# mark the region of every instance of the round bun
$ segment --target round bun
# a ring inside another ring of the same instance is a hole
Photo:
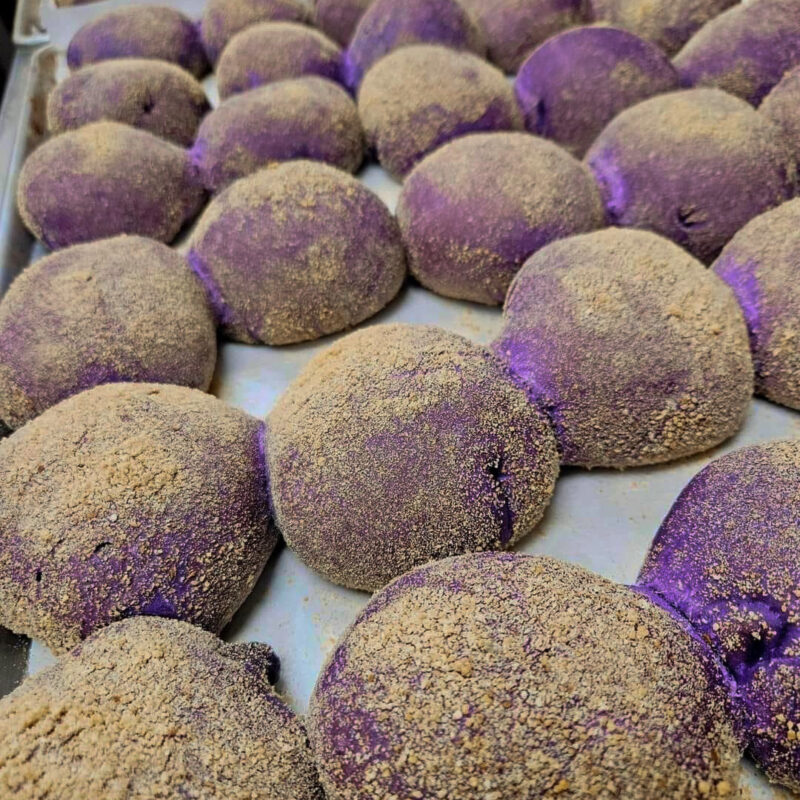
[[[178,64],[196,77],[202,77],[208,70],[208,65],[198,28],[191,20],[177,10],[165,6],[145,5],[117,9],[106,12],[87,23],[77,31],[70,41],[67,52],[67,62],[72,71],[96,62],[120,58],[157,59]]]
[[[491,133],[466,136],[449,143],[426,158],[407,177],[400,196],[397,213],[412,273],[423,285],[442,295],[489,304],[502,304],[511,281],[528,256],[553,240],[602,227],[605,213],[590,171],[555,144],[523,133]]]
[[[340,80],[341,49],[323,34],[312,28],[295,23],[262,23],[248,28],[235,35],[222,53],[217,69],[217,78],[220,97],[225,98],[272,82],[309,75],[316,75],[334,81]]]
[[[20,214],[28,229],[49,248],[53,249],[123,234],[136,234],[166,242],[173,240],[183,225],[199,211],[204,195],[200,179],[184,150],[147,132],[114,122],[97,122],[59,135],[41,145],[24,162],[18,184],[18,205]]]
[[[273,503],[282,535],[303,561],[334,582],[356,589],[374,590],[413,567],[435,559],[478,550],[509,548],[537,525],[551,497],[559,468],[555,440],[548,426],[487,350],[461,337],[431,326],[385,325],[353,333],[314,359],[278,402],[268,419]]]
[[[358,95],[358,106],[369,145],[384,168],[395,176],[402,177],[427,155],[446,142],[468,133],[520,129],[522,121],[511,87],[501,72],[474,55],[431,45],[415,45],[401,48],[382,59],[366,76]]]
[[[713,261],[730,238],[753,217],[793,197],[797,173],[790,151],[777,128],[742,101],[717,89],[697,89],[656,96],[622,112],[604,129],[585,157],[599,184],[610,224],[625,227],[645,228],[670,238],[704,262]]]
[[[731,290],[705,267],[671,242],[646,232],[612,228],[552,243],[533,256],[522,268],[511,287],[504,309],[504,326],[493,347],[528,389],[532,400],[551,417],[565,463],[578,466],[625,468],[668,461],[709,449],[734,434],[742,425],[753,390],[753,372],[745,323]]]
[[[177,621],[140,618],[120,622],[101,631],[55,665],[27,679],[17,690],[0,701],[0,794],[25,800],[128,797],[200,797],[218,800],[321,800],[321,792],[303,726],[268,684],[268,672],[274,657],[267,645],[227,645],[206,632]]]
[[[342,46],[348,45],[359,22],[372,0],[314,0],[314,22],[325,34]]]
[[[523,64],[515,81],[515,92],[529,132],[555,140],[579,159],[608,123],[622,110],[652,96],[678,88],[678,76],[670,61],[657,46],[626,31],[614,28],[588,26],[559,33],[537,48]]]
[[[18,276],[0,302],[0,418],[15,429],[65,398],[102,383],[129,381],[177,384],[208,390],[216,361],[216,327],[202,287],[179,253],[156,241],[139,237],[118,237],[71,247],[37,261]]]
[[[381,200],[356,179],[337,169],[314,161],[296,161],[260,171],[233,184],[209,205],[195,228],[190,242],[189,263],[203,282],[225,333],[235,341],[281,345],[315,339],[353,326],[381,310],[399,291],[406,273],[405,256],[397,223]]]
[[[638,581],[679,611],[712,646],[734,678],[744,712],[744,736],[748,752],[772,780],[800,792],[800,738],[796,734],[800,713],[797,620],[800,614],[798,550],[800,546],[800,501],[797,488],[800,483],[800,441],[766,443],[736,451],[714,461],[691,481],[671,509],[657,535]]]
[[[369,69],[384,56],[396,49],[415,44],[436,44],[457,50],[466,49],[482,57],[487,52],[482,32],[458,0],[373,0],[361,18],[344,57],[343,66],[343,75],[346,85],[353,90],[357,89]]]
[[[373,800],[406,797],[512,800],[549,797],[701,800],[737,797],[739,750],[729,721],[724,679],[699,642],[679,622],[644,596],[573,566],[547,558],[489,552],[434,563],[404,575],[375,596],[344,635],[323,670],[310,701],[309,734],[328,800]]]
[[[116,59],[88,66],[73,74],[59,84],[49,96],[47,108],[48,125],[51,132],[59,133],[101,120],[110,120],[134,126],[186,147],[193,142],[200,121],[210,108],[204,89],[190,74],[173,64],[152,59]]]
[[[800,115],[796,112],[800,104],[800,66],[787,72],[781,80],[769,93],[759,107],[759,113],[772,122],[782,131],[785,140],[791,148],[796,163],[800,163]]]
[[[277,540],[269,513],[263,423],[199,391],[177,386],[120,383],[100,386],[63,401],[0,442],[0,625],[39,640],[58,653],[65,651],[96,630],[123,617],[142,615],[172,617],[192,622],[215,632],[222,629],[250,592]]]
[[[361,166],[365,148],[363,131],[355,103],[343,88],[325,79],[311,76],[273,83],[230,98],[204,119],[199,129],[191,157],[199,167],[206,189],[217,192],[235,180],[277,162],[306,159],[322,161],[353,173]]]

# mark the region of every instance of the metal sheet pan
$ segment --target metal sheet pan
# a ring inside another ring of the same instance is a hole
[[[669,465],[627,472],[564,470],[551,507],[537,531],[521,544],[520,551],[553,556],[580,564],[611,579],[625,583],[632,583],[659,523],[686,482],[709,461],[726,451],[764,440],[800,437],[800,415],[758,399],[753,403],[744,429],[731,441],[712,452]],[[254,591],[223,636],[232,641],[260,640],[271,643],[282,658],[283,670],[279,688],[296,711],[303,713],[321,664],[346,626],[369,599],[366,594],[335,587],[301,564],[289,550],[283,547],[273,557]],[[43,96],[63,69],[63,55],[52,46],[18,59],[0,126],[0,293],[19,270],[45,253],[24,230],[14,210],[16,176],[24,155],[41,139]],[[212,391],[221,398],[258,416],[266,415],[281,392],[313,355],[330,345],[333,336],[319,342],[282,348],[255,347],[223,343]],[[410,284],[395,302],[367,324],[395,321],[438,324],[482,343],[492,339],[500,324],[500,310],[443,299]],[[47,651],[36,643],[30,646],[18,637],[0,637],[0,695],[10,689],[27,673],[34,672],[53,660]],[[400,186],[374,164],[363,171],[360,177],[394,209]],[[791,796],[769,784],[746,763],[742,766],[755,800],[777,800]],[[216,97],[212,78],[207,84],[213,101]]]

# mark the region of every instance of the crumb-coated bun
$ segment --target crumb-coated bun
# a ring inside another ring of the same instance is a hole
[[[58,133],[101,120],[111,120],[143,129],[183,146],[188,146],[193,142],[200,121],[210,108],[204,89],[189,73],[173,64],[153,59],[113,59],[85,67],[69,76],[55,88],[48,98],[47,111],[48,126],[51,132]]]
[[[738,3],[703,26],[685,45],[673,60],[684,86],[712,86],[738,96],[755,105],[780,81],[784,73],[800,63],[800,0],[752,0]]]
[[[56,652],[64,652],[97,629],[127,616],[147,615],[180,618],[218,633],[251,591],[277,540],[270,514],[263,423],[198,390],[158,384],[120,383],[101,385],[59,403],[0,442],[0,625],[39,640]]]
[[[51,250],[121,234],[136,234],[166,242],[173,240],[184,224],[199,211],[205,196],[200,177],[185,150],[148,132],[115,122],[100,121],[60,134],[41,145],[25,160],[20,175],[17,194],[19,212],[27,228]]]
[[[549,503],[558,472],[556,444],[550,427],[487,349],[434,326],[385,325],[354,332],[314,359],[278,402],[269,418],[269,453],[274,509],[283,537],[302,560],[334,582],[356,589],[374,590],[413,567],[431,560],[478,550],[498,550],[512,546],[536,526]]]
[[[494,305],[503,303],[511,280],[530,255],[553,240],[599,228],[605,223],[602,204],[590,171],[557,145],[524,133],[473,134],[450,142],[423,160],[406,179],[400,195],[397,212],[411,272],[425,286],[442,295]]]
[[[96,62],[119,58],[157,59],[176,63],[197,77],[202,77],[209,69],[197,24],[178,11],[165,6],[153,5],[135,5],[109,11],[88,22],[75,33],[68,46],[67,61],[70,68],[74,70]]]
[[[0,795],[25,800],[72,800],[76,798],[146,800],[181,797],[229,800],[321,800],[322,795],[304,727],[271,687],[264,669],[274,657],[268,645],[227,644],[200,629],[172,620],[141,618],[121,621],[99,632],[49,668],[29,678],[10,695],[0,700]]]
[[[309,75],[314,75],[338,82],[340,78],[341,62],[341,50],[334,42],[316,29],[296,23],[268,22],[249,27],[234,36],[224,50],[217,66],[217,80],[220,97],[224,99],[231,96],[272,82]]]
[[[363,161],[365,147],[363,130],[355,103],[344,89],[328,80],[313,75],[269,84],[230,98],[204,119],[199,129],[192,153],[193,162],[199,167],[205,187],[212,192],[217,192],[232,182],[270,164],[297,159],[318,160],[354,173]]]
[[[554,559],[514,554],[488,553],[454,558],[421,567],[401,577],[375,596],[344,635],[324,667],[313,692],[308,720],[309,735],[327,800],[381,800],[420,797],[472,800],[570,797],[579,800],[700,800],[738,797],[739,752],[729,717],[724,678],[702,644],[683,624],[636,591]]]
[[[208,59],[212,64],[216,64],[226,45],[235,34],[253,25],[264,22],[295,22],[302,23],[308,21],[309,13],[304,3],[299,0],[207,0],[201,23],[201,33]]]
[[[482,30],[458,0],[373,0],[361,18],[344,55],[342,69],[344,82],[351,90],[356,90],[371,67],[382,58],[397,49],[416,44],[435,44],[458,50],[467,50],[483,57],[487,51]]]
[[[177,384],[208,390],[216,362],[216,327],[202,286],[179,253],[156,241],[140,237],[117,237],[61,250],[32,264],[17,277],[0,302],[0,419],[15,429],[65,398],[99,384],[129,381]]]
[[[733,435],[742,425],[753,390],[753,371],[745,322],[731,290],[704,266],[671,242],[648,232],[612,228],[555,242],[534,255],[517,275],[506,300],[503,329],[492,347],[528,389],[532,401],[551,417],[566,465],[624,468],[668,461],[706,450]]]
[[[712,462],[687,485],[662,524],[638,580],[688,619],[697,631],[714,648],[734,678],[744,712],[744,737],[749,753],[771,779],[800,792],[800,627],[799,567],[800,531],[797,521],[800,514],[800,440],[761,444],[732,452]]]
[[[343,47],[348,45],[361,18],[373,0],[315,0],[313,16],[314,22],[324,33]]]
[[[433,45],[414,45],[399,49],[379,61],[368,73],[358,93],[358,107],[369,145],[384,168],[397,177],[403,177],[421,160],[438,147],[455,138],[471,133],[522,129],[522,119],[510,85],[501,72],[473,54]]]
[[[594,21],[620,27],[656,44],[668,55],[673,55],[706,23],[740,0],[669,0],[661,3],[650,0],[589,0],[589,14]]]
[[[657,94],[678,89],[678,74],[665,54],[656,45],[619,28],[587,26],[563,32],[549,39],[532,53],[522,66],[515,80],[515,93],[525,119],[526,128],[532,133],[552,139],[580,158],[608,123],[622,110]]]
[[[800,410],[800,349],[797,344],[800,333],[800,285],[797,280],[800,263],[800,200],[793,200],[751,220],[726,246],[712,268],[732,289],[743,311],[748,327],[755,370],[755,388],[757,393],[785,406]]]
[[[485,34],[490,60],[506,72],[511,73],[516,72],[528,54],[538,45],[554,34],[585,21],[584,0],[459,0],[476,21]]]
[[[797,110],[800,106],[800,66],[787,71],[781,80],[764,99],[759,108],[759,113],[772,122],[780,129],[788,145],[791,149],[796,163],[800,163],[800,115]]]
[[[190,240],[189,263],[204,284],[223,331],[235,341],[281,345],[316,339],[348,328],[379,312],[398,292],[406,274],[405,255],[396,221],[378,196],[347,173],[316,161],[295,161],[259,171],[232,184],[211,203],[198,222]]]
[[[778,128],[743,101],[718,89],[696,89],[669,93],[648,99],[620,113],[603,131],[587,153],[586,160],[598,180],[609,223],[623,227],[644,228],[666,236],[706,263],[713,261],[730,238],[752,218],[794,196],[797,172],[792,155]]]

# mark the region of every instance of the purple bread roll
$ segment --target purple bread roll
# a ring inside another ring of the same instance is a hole
[[[112,10],[87,23],[77,31],[70,41],[67,52],[67,61],[70,68],[74,70],[92,63],[111,59],[124,58],[155,59],[176,63],[196,77],[202,77],[208,70],[208,64],[197,25],[177,10],[165,6],[145,5]]]
[[[361,18],[373,0],[314,0],[314,22],[324,33],[343,47],[349,44]]]
[[[460,0],[461,4],[471,13],[485,34],[490,60],[506,72],[511,73],[516,72],[529,53],[541,43],[556,33],[585,21],[584,0],[498,0]]]
[[[183,146],[189,146],[193,142],[200,121],[210,108],[204,89],[189,73],[172,64],[155,60],[133,59],[116,59],[84,67],[60,83],[49,96],[47,108],[48,125],[51,132],[59,133],[101,120],[109,120],[124,123],[150,132]]]
[[[800,115],[798,111],[800,104],[800,66],[787,72],[781,80],[766,97],[759,107],[759,113],[779,127],[793,154],[796,163],[800,163]]]
[[[48,247],[54,249],[122,234],[136,234],[166,242],[173,240],[184,224],[200,210],[204,197],[200,176],[184,150],[149,133],[119,123],[102,121],[58,135],[37,148],[25,161],[19,179],[17,197],[20,215],[28,229]]]
[[[317,162],[297,161],[260,171],[233,184],[210,205],[197,224],[190,242],[189,263],[205,285],[223,331],[235,341],[281,345],[314,339],[346,329],[379,312],[398,292],[406,275],[405,256],[397,223],[381,200],[356,179],[339,170]]]
[[[401,178],[427,155],[449,141],[469,133],[521,129],[522,121],[511,87],[501,72],[472,54],[432,45],[416,45],[402,48],[385,57],[369,71],[359,91],[358,106],[368,143],[384,169]]]
[[[356,90],[371,67],[386,55],[399,48],[417,44],[436,44],[459,50],[468,50],[482,57],[487,52],[483,34],[477,24],[457,0],[374,0],[363,15],[344,55],[342,70],[345,84],[352,90]]]
[[[716,89],[697,89],[656,96],[622,112],[604,129],[585,157],[599,184],[610,225],[649,229],[675,241],[701,260],[710,264],[730,238],[750,219],[794,196],[797,167],[779,129],[741,100]]]
[[[215,193],[237,179],[277,162],[301,159],[322,161],[354,173],[362,163],[364,155],[364,135],[356,105],[344,89],[328,80],[311,76],[269,84],[230,98],[207,117],[201,124],[192,153],[207,189]]]
[[[412,274],[426,287],[442,295],[494,305],[502,304],[512,279],[527,258],[550,241],[601,227],[604,221],[602,202],[589,170],[556,145],[523,133],[472,134],[447,144],[422,161],[407,178],[399,198],[397,214]]]
[[[544,247],[525,264],[512,285],[504,308],[504,326],[493,347],[527,388],[532,401],[550,415],[566,465],[625,468],[668,461],[706,450],[735,434],[743,422],[753,390],[753,371],[744,321],[731,290],[701,264],[671,242],[646,232],[612,228],[559,241]]]
[[[309,75],[314,75],[338,82],[340,77],[341,51],[336,44],[321,33],[309,27],[295,23],[263,23],[250,27],[234,36],[224,50],[218,64],[217,75],[219,94],[222,99],[272,82]]]
[[[132,381],[178,384],[207,390],[213,376],[216,357],[216,328],[203,288],[179,253],[155,241],[139,237],[116,237],[59,251],[34,263],[18,276],[0,302],[0,418],[15,429],[65,398],[102,383]]]
[[[687,43],[674,59],[683,86],[710,86],[725,90],[755,105],[780,81],[784,73],[800,63],[800,0],[754,0],[737,4],[702,27]]]
[[[288,544],[303,561],[333,582],[357,589],[374,590],[411,568],[431,560],[479,550],[496,550],[510,547],[537,526],[552,495],[559,467],[555,441],[548,425],[487,350],[459,336],[431,326],[383,325],[351,334],[314,359],[279,400],[269,419],[269,449],[272,496],[278,525]]]
[[[800,542],[798,486],[800,482],[800,442],[788,441],[763,444],[735,451],[711,463],[690,482],[667,515],[647,556],[639,581],[686,617],[722,658],[736,683],[736,691],[745,712],[745,738],[749,753],[771,779],[800,792],[800,661],[800,639],[797,622],[800,617],[798,553]]]
[[[327,800],[377,800],[418,797],[466,800],[519,800],[523,798],[622,798],[626,800],[738,798],[739,751],[730,720],[723,674],[688,627],[635,591],[554,559],[513,554],[487,553],[450,559],[416,569],[378,592],[341,639],[316,683],[308,717],[309,734]]]
[[[523,64],[515,81],[515,91],[528,131],[557,141],[577,157],[581,157],[607,124],[622,110],[652,96],[679,88],[677,73],[666,56],[657,46],[623,30],[607,27],[582,27],[556,35],[540,46]]]
[[[216,632],[225,626],[252,589],[277,540],[270,514],[263,423],[197,390],[156,384],[116,383],[96,387],[53,406],[0,443],[0,625],[40,640],[57,653],[71,648],[94,631],[122,618],[142,615],[182,619]]]
[[[800,200],[793,200],[752,220],[731,240],[713,266],[713,270],[731,287],[743,311],[748,326],[756,376],[755,391],[777,403],[800,410],[800,352],[798,345],[800,310],[800,287],[797,280],[800,261]]]
[[[649,0],[589,0],[590,14],[593,20],[622,28],[654,43],[670,56],[676,53],[699,28],[734,4],[739,0],[670,0],[666,2],[653,2]]]
[[[29,678],[10,695],[0,700],[0,795],[25,800],[73,800],[77,798],[202,798],[210,800],[321,800],[322,795],[304,727],[271,687],[263,668],[275,658],[267,645],[228,645],[202,630],[177,621],[141,618],[119,622],[101,631],[47,669]]]

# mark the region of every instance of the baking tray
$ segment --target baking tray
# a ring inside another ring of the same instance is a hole
[[[618,582],[633,583],[658,525],[687,481],[713,458],[733,449],[769,439],[800,437],[800,415],[758,399],[751,406],[745,426],[733,440],[709,453],[668,465],[625,472],[565,469],[558,483],[554,500],[541,525],[517,548],[522,552],[547,555],[577,563]],[[228,641],[264,641],[274,646],[284,664],[278,688],[296,711],[303,713],[321,665],[342,632],[368,600],[368,595],[334,586],[304,566],[286,547],[278,549],[250,597],[223,634]],[[48,46],[16,60],[9,95],[0,118],[0,293],[19,270],[46,253],[24,229],[14,210],[16,176],[24,156],[41,140],[44,97],[64,70],[63,51]],[[330,345],[335,336],[317,342],[281,348],[222,343],[212,391],[218,397],[259,417],[265,416],[281,393],[312,356]],[[410,284],[395,302],[366,325],[396,321],[437,324],[482,343],[489,342],[500,328],[500,310],[441,298]],[[53,662],[45,648],[10,635],[0,639],[0,695],[12,688],[22,677]],[[376,165],[369,165],[359,176],[394,209],[400,186]],[[784,800],[792,795],[771,786],[745,762],[743,766],[754,800]],[[217,102],[213,79],[206,80],[212,103]]]

